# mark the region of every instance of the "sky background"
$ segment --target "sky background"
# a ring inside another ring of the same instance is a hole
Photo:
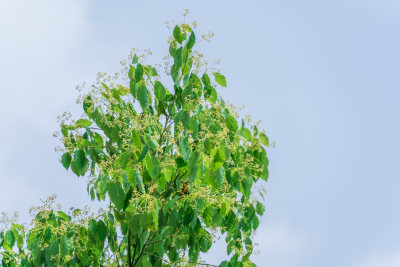
[[[260,254],[252,257],[259,267],[307,267],[314,266],[337,267],[400,267],[400,124],[400,30],[400,2],[396,0],[301,0],[225,1],[221,0],[183,1],[156,1],[0,0],[0,211],[19,212],[22,221],[28,220],[28,209],[53,192],[65,208],[92,205],[86,192],[86,180],[64,170],[54,149],[58,142],[51,134],[59,128],[55,117],[68,109],[78,118],[82,109],[74,103],[78,94],[74,86],[84,81],[93,82],[98,71],[114,72],[120,69],[119,62],[127,57],[132,47],[153,50],[153,55],[148,62],[158,62],[168,53],[166,42],[169,32],[164,23],[168,20],[182,21],[184,9],[189,7],[191,14],[186,21],[198,21],[197,37],[210,30],[216,34],[210,45],[203,41],[198,45],[210,60],[221,58],[220,70],[227,78],[228,88],[220,90],[221,95],[235,105],[246,105],[244,112],[259,121],[277,147],[268,150],[270,161],[270,177],[266,187],[266,210],[256,235]],[[219,242],[206,258],[217,264],[225,257],[224,246]]]

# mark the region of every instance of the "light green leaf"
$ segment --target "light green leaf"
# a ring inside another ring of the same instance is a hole
[[[250,142],[252,138],[251,132],[246,128],[243,128],[242,134],[245,139]]]
[[[259,202],[258,201],[256,205],[256,209],[257,215],[258,213],[261,217],[262,216],[265,210],[265,208],[263,204]]]
[[[138,169],[137,168],[134,172],[134,174],[137,186],[138,186],[140,192],[144,194],[146,193],[145,190],[143,183],[143,182],[142,178]]]
[[[142,144],[140,136],[136,130],[134,128],[132,131],[132,144],[133,144],[135,149],[139,149],[139,152],[142,147]]]
[[[154,92],[157,99],[161,101],[165,101],[166,95],[166,90],[164,86],[163,86],[161,82],[157,81],[156,81],[154,85]]]
[[[67,215],[67,214],[62,211],[57,211],[57,215],[61,218],[66,221],[70,221],[71,217]]]
[[[262,133],[260,133],[259,136],[262,143],[264,145],[268,147],[269,145],[269,140],[266,134]]]
[[[75,128],[82,128],[89,127],[92,123],[92,122],[86,119],[79,119],[79,120],[75,122],[74,127]]]
[[[236,120],[233,116],[229,115],[226,119],[226,122],[228,129],[234,132],[236,132],[238,129],[238,124]]]
[[[176,25],[173,31],[173,34],[174,38],[177,42],[181,44],[183,40],[183,36],[180,28],[178,25]]]
[[[223,180],[224,176],[224,170],[221,166],[217,171],[216,174],[217,180],[217,184],[218,186],[222,185]]]
[[[5,240],[10,247],[12,248],[14,246],[15,242],[15,236],[13,231],[11,230],[10,230],[6,232],[5,236]]]
[[[214,72],[213,74],[217,83],[221,85],[221,86],[226,88],[227,86],[226,82],[226,78],[221,74],[217,72]]]

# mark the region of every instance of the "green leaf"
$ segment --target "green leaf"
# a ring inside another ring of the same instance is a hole
[[[90,118],[91,118],[91,114],[93,111],[94,104],[93,106],[93,101],[90,95],[88,96],[87,96],[83,102],[83,108],[85,112],[88,116]]]
[[[16,228],[15,228],[11,230],[15,233],[14,234],[17,244],[17,246],[20,250],[23,246],[24,241],[23,236],[22,237]],[[13,225],[16,226],[18,225]]]
[[[134,64],[138,63],[138,58],[136,54],[134,54],[134,56],[132,60],[132,64]]]
[[[138,169],[137,168],[134,172],[134,174],[137,186],[138,186],[140,192],[144,194],[145,194],[145,191],[142,178]]]
[[[59,252],[59,244],[55,241],[54,241],[46,248],[45,255],[46,261],[49,266],[56,266],[56,257]]]
[[[65,152],[62,156],[61,161],[63,166],[68,170],[69,167],[72,159],[71,155],[67,152]]]
[[[259,136],[262,143],[264,145],[268,147],[269,145],[269,140],[266,134],[262,133],[260,133]]]
[[[97,233],[99,238],[101,242],[104,242],[107,236],[107,228],[105,224],[102,220],[99,220],[97,223]]]
[[[68,252],[70,248],[69,244],[68,239],[65,235],[63,236],[62,237],[60,243],[60,254],[63,259],[66,255],[68,255]]]
[[[161,101],[165,101],[166,95],[166,90],[164,86],[163,86],[161,82],[157,81],[155,81],[154,88],[154,92],[157,99]]]
[[[143,111],[147,111],[149,108],[148,91],[145,85],[142,85],[138,88],[137,97],[140,103],[141,107]]]
[[[205,86],[211,87],[209,86],[211,86],[211,82],[209,77],[207,73],[204,73],[202,77],[202,81],[204,85]]]
[[[177,25],[176,25],[173,31],[173,34],[174,38],[178,43],[182,44],[183,38],[183,37],[180,27]]]
[[[183,60],[183,51],[182,47],[181,47],[177,49],[174,54],[174,65],[176,69],[177,73],[178,72],[177,74],[179,74],[179,69],[181,68]]]
[[[91,219],[89,222],[88,227],[89,232],[92,236],[96,236],[97,234],[97,221],[95,219]]]
[[[147,153],[149,148],[147,144],[146,144],[143,149],[139,157],[138,161],[141,162],[145,157]]]
[[[10,231],[7,231],[5,235],[5,239],[8,245],[12,248],[14,246],[15,242],[15,236],[13,231],[12,230],[8,230]]]
[[[195,35],[193,31],[192,31],[189,37],[189,39],[186,45],[187,49],[189,50],[194,46],[196,38],[195,39]]]
[[[121,167],[119,168],[124,169],[126,168],[129,161],[131,157],[132,153],[129,151],[127,151],[119,155],[115,162],[115,165]]]
[[[248,128],[243,128],[243,133],[242,131],[243,138],[244,136],[246,140],[250,142],[251,142],[252,136],[250,130],[246,129]]]
[[[39,245],[39,241],[40,240],[36,239],[33,244],[32,249],[32,255],[34,260],[38,260],[40,258],[41,252]]]
[[[190,155],[188,163],[189,178],[191,182],[194,182],[196,177],[198,168],[198,164],[199,156],[200,156],[199,152],[195,151]]]
[[[71,217],[69,216],[65,213],[61,211],[57,211],[57,213],[58,217],[66,221],[70,221]]]
[[[222,185],[223,180],[224,176],[224,170],[221,166],[217,171],[216,173],[217,181],[217,185],[220,185],[218,186]]]
[[[262,216],[265,210],[265,208],[263,204],[259,202],[258,201],[256,205],[256,209],[257,215],[258,213],[261,217]]]
[[[212,73],[214,74],[215,79],[217,83],[221,85],[221,86],[226,88],[227,86],[226,82],[226,78],[221,74],[217,72]]]
[[[165,216],[169,211],[170,208],[173,207],[176,202],[179,198],[179,196],[175,196],[172,200],[171,198],[164,207],[163,212]]]
[[[92,122],[86,119],[79,119],[79,120],[75,122],[74,127],[75,128],[82,128],[89,127],[92,123]]]
[[[206,86],[205,89],[204,93],[205,97],[209,102],[214,104],[215,103],[216,103],[218,96],[216,91],[215,88],[214,88],[210,86]]]
[[[208,238],[204,236],[203,235],[200,239],[200,248],[201,252],[207,252],[210,248],[212,244],[210,240],[208,240]]]
[[[74,155],[74,157],[71,163],[71,168],[74,173],[79,176],[84,176],[89,167],[89,163],[88,159],[87,159],[84,151],[82,150],[75,150]]]
[[[238,130],[238,124],[236,120],[233,116],[229,115],[226,119],[226,123],[229,130],[235,132]]]
[[[118,210],[119,210],[123,209],[124,204],[124,200],[125,196],[124,192],[120,184],[118,183],[111,183],[108,188],[108,192],[111,200],[114,204]]]
[[[132,144],[136,147],[134,148],[140,149],[142,148],[142,144],[140,136],[136,130],[134,128],[132,131]]]
[[[223,148],[218,148],[216,152],[213,159],[212,164],[212,168],[215,170],[219,169],[221,167],[225,161],[225,154]]]
[[[136,65],[138,66],[137,67],[135,71],[135,81],[138,82],[143,78],[143,67],[140,63]]]

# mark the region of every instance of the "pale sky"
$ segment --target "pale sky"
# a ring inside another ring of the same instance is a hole
[[[168,53],[166,41],[169,32],[163,23],[167,20],[181,21],[185,7],[191,11],[188,21],[196,20],[199,24],[197,36],[212,30],[216,35],[211,43],[202,42],[198,45],[209,59],[221,58],[220,70],[227,78],[228,88],[219,91],[223,97],[238,106],[245,105],[244,112],[259,121],[277,147],[269,149],[270,177],[267,184],[266,209],[256,236],[260,253],[252,258],[260,267],[308,267],[313,266],[336,267],[400,267],[400,124],[400,2],[396,0],[301,0],[225,1],[221,0],[183,1],[156,1],[0,0],[0,211],[19,212],[23,221],[28,219],[27,212],[30,206],[40,204],[39,199],[55,193],[65,208],[92,205],[86,192],[86,181],[66,171],[58,161],[59,155],[53,150],[57,142],[51,135],[58,127],[56,116],[67,110],[79,117],[82,108],[74,103],[77,96],[75,86],[83,81],[92,82],[98,71],[114,72],[119,70],[119,62],[127,57],[132,47],[153,50],[153,55],[149,62],[158,62]],[[225,249],[219,242],[206,258],[215,264],[225,257]]]

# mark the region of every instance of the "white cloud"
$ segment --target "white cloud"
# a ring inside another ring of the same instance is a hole
[[[396,267],[400,266],[400,249],[398,249],[398,250],[391,253],[381,253],[383,252],[375,253],[369,255],[364,259],[354,265],[354,267]]]

